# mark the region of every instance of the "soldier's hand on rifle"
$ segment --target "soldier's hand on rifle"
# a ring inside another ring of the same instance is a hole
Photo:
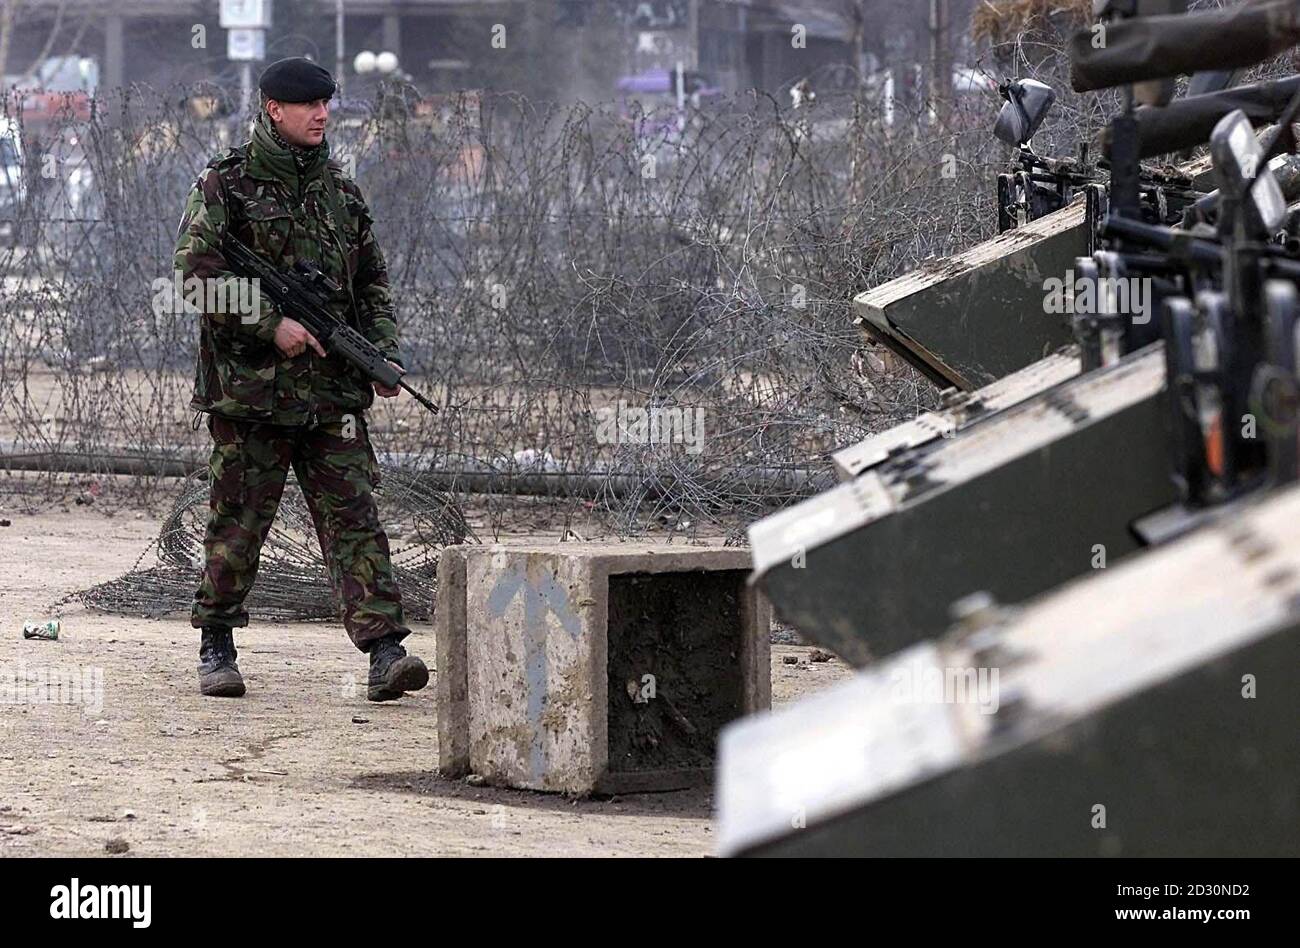
[[[376,393],[382,397],[394,397],[400,392],[400,387],[391,387],[385,386],[378,382],[373,383]],[[405,375],[405,370],[400,366],[390,361],[389,364],[401,375]]]
[[[286,356],[291,358],[300,355],[308,346],[321,356],[325,357],[326,353],[317,339],[300,323],[288,317],[284,317],[277,327],[274,336],[275,345]]]

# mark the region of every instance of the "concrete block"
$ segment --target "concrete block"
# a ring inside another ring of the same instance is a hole
[[[746,582],[751,565],[748,551],[737,548],[584,543],[450,547],[443,551],[436,613],[440,770],[453,777],[471,770],[493,784],[576,794],[670,789],[709,782],[718,731],[732,719],[770,707],[770,605]]]
[[[1039,394],[1080,374],[1081,356],[1077,346],[1071,344],[1059,352],[1006,376],[975,392],[949,392],[941,409],[935,412],[926,412],[912,420],[873,434],[862,441],[833,453],[832,459],[839,482],[849,482],[903,452],[924,446],[940,438],[953,438],[966,429]]]
[[[1093,569],[1099,544],[1112,563],[1145,547],[1131,527],[1137,521],[1176,502],[1177,492],[1170,476],[1163,346],[1155,344],[1113,365],[1068,379],[984,419],[912,448],[904,446],[851,481],[755,522],[748,528],[756,581],[777,612],[807,639],[859,667],[945,631],[952,602],[984,589],[1004,603],[1019,603]]]
[[[1091,252],[1083,196],[1071,205],[949,257],[927,262],[901,276],[863,292],[854,298],[854,308],[867,335],[889,347],[937,384],[973,391],[1034,362],[1072,341],[1069,330],[1061,319],[1044,314],[1044,278],[1065,273],[1077,258]]]
[[[933,260],[856,296],[853,306],[866,337],[889,348],[937,385],[973,391],[1047,356],[1072,340],[1066,322],[1044,312],[1045,278],[1065,276],[1077,257],[1093,253],[1083,194],[1070,205],[948,257]],[[1211,166],[1202,158],[1179,165],[1178,173],[1190,179],[1194,187],[1206,190],[1215,187]]]
[[[1102,856],[1185,858],[1285,857],[1300,854],[1300,756],[1295,750],[1300,699],[1300,486],[1254,495],[1218,510],[1211,525],[1146,555],[1097,571],[1015,609],[984,609],[942,638],[915,645],[822,692],[726,728],[722,737],[718,767],[718,849],[722,855],[969,857],[1069,857]]]

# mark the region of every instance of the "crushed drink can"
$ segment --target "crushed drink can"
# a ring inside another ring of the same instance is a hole
[[[60,629],[60,622],[57,618],[43,622],[29,621],[25,622],[22,631],[24,639],[34,639],[57,640]]]

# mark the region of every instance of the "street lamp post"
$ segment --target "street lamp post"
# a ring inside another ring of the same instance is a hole
[[[356,55],[353,65],[356,73],[361,74],[367,74],[375,71],[385,75],[393,73],[397,70],[399,63],[397,55],[390,51],[382,51],[377,54],[368,50],[363,50]]]
[[[252,62],[264,60],[266,31],[271,25],[271,0],[221,0],[219,25],[227,31],[227,58],[240,64],[241,105],[240,116],[245,118],[251,110],[252,90]]]
[[[386,79],[391,75],[401,76],[398,71],[399,61],[397,55],[390,51],[382,51],[377,54],[368,50],[363,50],[357,54],[353,62],[354,69],[358,75],[379,73],[376,104],[379,115],[383,117],[388,115],[391,104],[388,97],[394,90],[386,87]]]
[[[336,59],[335,78],[338,89],[342,93],[344,77],[345,51],[344,20],[344,0],[336,0],[335,12],[336,28]]]

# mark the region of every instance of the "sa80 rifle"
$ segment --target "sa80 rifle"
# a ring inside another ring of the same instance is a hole
[[[438,413],[438,407],[401,378],[402,374],[380,351],[377,347],[351,326],[335,317],[328,309],[329,297],[342,289],[313,264],[298,259],[289,271],[278,270],[236,237],[227,235],[222,247],[226,260],[238,275],[259,281],[259,292],[266,294],[283,313],[306,327],[328,352],[359,368],[367,378],[389,388],[398,387],[406,391],[431,412]]]

